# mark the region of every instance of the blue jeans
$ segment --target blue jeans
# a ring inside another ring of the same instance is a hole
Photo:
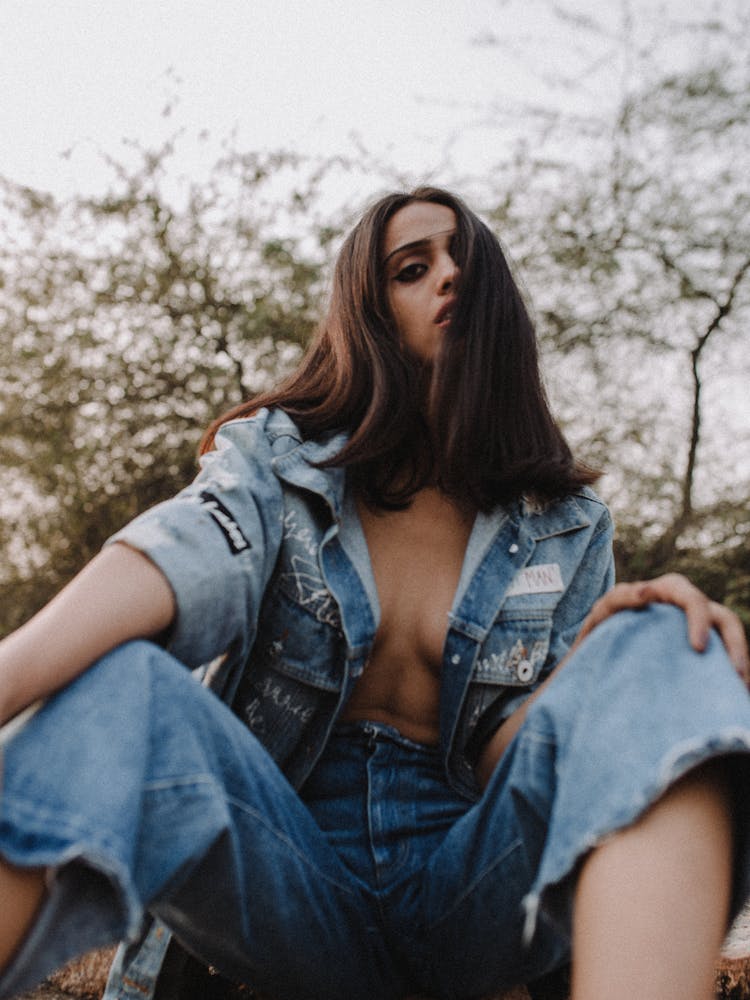
[[[745,780],[750,748],[750,700],[714,635],[705,654],[690,651],[682,613],[659,605],[644,612],[623,612],[599,627],[538,699],[479,802],[473,805],[449,789],[437,750],[410,742],[388,726],[370,723],[340,726],[300,795],[294,792],[268,754],[237,718],[173,659],[151,643],[133,642],[114,651],[48,703],[3,749],[0,855],[18,865],[48,865],[54,872],[38,922],[0,982],[0,998],[28,988],[75,952],[138,933],[146,908],[161,918],[191,952],[225,973],[277,998],[383,1000],[419,991],[438,997],[475,997],[543,974],[569,958],[572,901],[579,861],[599,840],[632,822],[680,776],[711,757],[726,756],[733,783],[737,842],[733,910],[748,896],[748,797]]]

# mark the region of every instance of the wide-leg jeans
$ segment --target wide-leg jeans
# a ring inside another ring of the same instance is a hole
[[[56,696],[2,746],[0,855],[15,865],[47,867],[49,888],[36,924],[0,981],[0,998],[28,988],[75,953],[138,934],[147,911],[163,920],[188,950],[220,971],[280,1000],[385,1000],[420,991],[436,997],[469,998],[542,975],[569,959],[573,894],[581,860],[600,841],[632,823],[680,777],[707,760],[724,756],[732,787],[736,838],[733,913],[750,893],[748,870],[750,699],[714,634],[703,654],[690,649],[683,613],[661,604],[639,612],[621,612],[597,628],[538,698],[479,801],[471,803],[448,787],[439,750],[412,742],[379,723],[343,724],[336,729],[302,793],[295,792],[261,745],[230,710],[162,649],[144,641],[120,646]]]

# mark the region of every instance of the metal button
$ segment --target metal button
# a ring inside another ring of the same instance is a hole
[[[460,661],[460,655],[456,653],[452,655],[451,659],[451,663],[455,665],[457,665]]]
[[[528,682],[533,677],[533,667],[529,660],[523,659],[518,664],[516,670],[517,678],[522,682]]]
[[[514,543],[509,547],[509,553],[514,554],[518,552],[519,548],[518,544]]]

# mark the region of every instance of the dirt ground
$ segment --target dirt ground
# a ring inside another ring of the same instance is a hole
[[[113,953],[113,949],[89,954],[61,970],[34,990],[24,994],[16,1000],[100,1000]],[[750,906],[737,920],[724,946],[721,960],[717,967],[716,992],[717,1000],[750,1000]],[[528,995],[525,990],[517,990],[503,996],[502,1000],[524,1000]]]

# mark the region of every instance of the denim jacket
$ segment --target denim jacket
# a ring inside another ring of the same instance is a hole
[[[338,453],[347,439],[342,433],[321,441],[303,440],[293,421],[281,410],[261,410],[255,417],[224,424],[195,481],[174,498],[142,514],[109,541],[122,541],[144,552],[162,570],[174,591],[177,614],[168,642],[170,652],[192,669],[211,662],[204,679],[258,737],[297,789],[303,784],[323,750],[330,733],[368,659],[378,625],[378,599],[364,537],[343,469],[318,469],[314,465]],[[449,784],[470,800],[479,796],[472,765],[472,737],[481,729],[496,728],[536,688],[568,650],[593,602],[613,584],[612,525],[606,508],[590,489],[538,508],[524,500],[476,516],[448,623],[441,674],[440,745]],[[164,928],[157,927],[122,977],[112,974],[106,998],[150,996],[150,983],[166,946]],[[115,967],[123,972],[124,953]]]

